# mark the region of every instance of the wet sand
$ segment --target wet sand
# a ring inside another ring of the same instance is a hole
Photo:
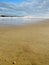
[[[14,26],[16,27],[0,27],[0,65],[14,65],[12,64],[17,65],[49,65],[49,20],[48,20],[46,21],[45,22],[45,23],[34,24],[33,26],[33,24],[19,27]]]

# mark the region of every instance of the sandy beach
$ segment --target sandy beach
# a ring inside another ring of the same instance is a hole
[[[25,26],[19,27],[0,27],[0,65],[14,65],[12,64],[17,65],[49,65],[49,20],[48,20],[46,21],[45,22],[45,23],[34,24],[33,26],[33,24]]]

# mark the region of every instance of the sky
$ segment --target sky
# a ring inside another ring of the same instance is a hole
[[[27,16],[40,17],[49,17],[49,0],[0,0],[0,14],[12,15],[23,16]]]
[[[10,2],[19,3],[24,1],[26,0],[1,0],[0,2]]]

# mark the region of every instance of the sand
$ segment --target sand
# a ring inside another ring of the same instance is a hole
[[[49,65],[49,19],[47,22],[39,24],[36,24],[32,25],[34,24],[31,25],[19,27],[0,27],[0,65],[14,65],[12,64],[17,65]]]

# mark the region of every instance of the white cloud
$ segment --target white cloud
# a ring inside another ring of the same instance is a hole
[[[26,15],[39,16],[49,16],[49,0],[26,0],[23,2],[18,4],[14,3],[8,3],[10,4],[6,3],[0,3],[0,14],[2,9],[2,12],[3,10],[5,14],[7,11],[7,15],[9,12],[9,14],[20,15]]]

